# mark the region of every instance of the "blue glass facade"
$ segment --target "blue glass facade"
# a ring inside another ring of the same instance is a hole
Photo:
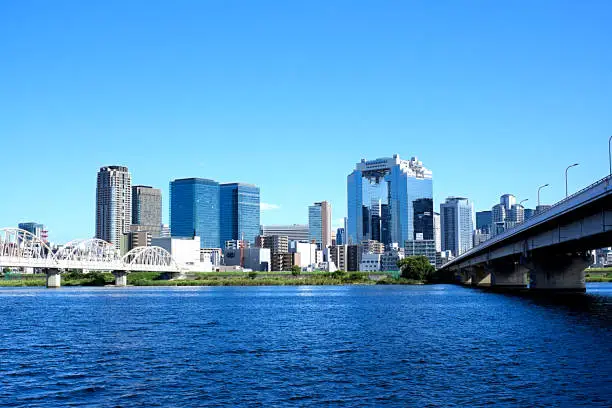
[[[345,233],[345,228],[339,228],[337,229],[336,238],[336,245],[344,245],[346,244]]]
[[[486,233],[490,233],[491,227],[493,223],[492,211],[484,211],[476,212],[476,228],[481,230]]]
[[[416,158],[409,161],[401,160],[397,155],[391,158],[385,158],[368,161],[363,160],[347,178],[347,202],[348,208],[347,237],[348,243],[358,243],[365,240],[374,239],[385,244],[396,243],[403,245],[405,241],[417,239],[433,239],[433,187],[431,174]]]
[[[318,246],[320,250],[322,243],[322,230],[323,232],[322,223],[322,209],[321,205],[316,205],[309,206],[309,241],[312,242],[314,241]]]
[[[222,249],[225,245],[225,241],[244,239],[254,245],[255,237],[259,234],[260,226],[260,191],[258,187],[252,185],[237,183],[220,184],[220,240],[219,244]]]
[[[196,178],[174,180],[170,184],[170,213],[171,235],[177,237],[191,237],[195,235],[200,237],[202,248],[217,248],[220,241],[220,184],[212,180]]]

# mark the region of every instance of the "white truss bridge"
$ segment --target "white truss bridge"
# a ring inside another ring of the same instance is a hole
[[[47,244],[29,232],[18,228],[1,228],[0,233],[0,270],[5,267],[44,268],[42,269],[62,271],[72,269],[78,269],[92,271],[121,271],[128,272],[143,271],[180,273],[181,269],[168,251],[160,247],[152,246],[134,248],[123,256],[121,256],[118,249],[108,242],[98,239],[73,240],[64,245],[61,249],[54,253]]]

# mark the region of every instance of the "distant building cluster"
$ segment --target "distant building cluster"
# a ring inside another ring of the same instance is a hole
[[[347,177],[347,216],[340,228],[332,228],[332,205],[327,201],[318,201],[307,207],[308,224],[260,225],[260,188],[252,184],[235,182],[225,183],[203,178],[184,178],[170,181],[169,225],[162,224],[162,193],[160,189],[143,185],[132,185],[132,176],[126,166],[106,166],[99,169],[97,176],[95,237],[111,243],[123,253],[136,247],[155,245],[165,248],[184,267],[196,271],[229,270],[285,271],[298,268],[303,271],[322,270],[368,271],[398,271],[398,261],[408,256],[425,256],[431,264],[437,267],[495,236],[523,222],[550,206],[540,205],[534,210],[525,207],[511,194],[504,194],[490,210],[475,212],[473,202],[466,197],[452,196],[439,205],[439,213],[434,210],[432,172],[415,157],[405,160],[396,155],[371,160],[361,159]],[[18,226],[44,241],[48,242],[48,232],[42,224],[27,222]],[[601,250],[596,257],[601,264],[612,263],[612,252]]]

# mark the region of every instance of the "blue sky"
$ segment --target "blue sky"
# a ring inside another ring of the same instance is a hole
[[[335,220],[346,215],[346,177],[361,158],[373,159],[398,153],[403,157],[417,156],[433,171],[436,208],[449,194],[471,197],[477,210],[490,208],[502,193],[511,193],[535,206],[537,186],[548,182],[552,186],[542,192],[542,202],[553,203],[565,195],[564,168],[576,161],[581,165],[570,170],[569,189],[574,191],[608,174],[607,138],[612,132],[612,2],[606,1],[209,1],[4,1],[0,2],[0,148],[3,172],[0,184],[0,226],[12,226],[29,219],[47,224],[53,242],[94,235],[96,172],[101,165],[128,165],[135,183],[163,188],[165,223],[168,218],[168,181],[183,177],[205,177],[224,182],[239,181],[260,185],[262,202],[278,208],[262,212],[262,223],[306,223],[309,203],[330,200]]]

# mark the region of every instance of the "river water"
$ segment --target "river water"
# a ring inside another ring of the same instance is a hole
[[[588,295],[557,300],[496,294],[450,285],[416,286],[112,288],[64,288],[56,290],[19,288],[0,288],[0,405],[62,407],[70,404],[90,406],[205,406],[209,405],[388,406],[608,406],[612,405],[612,284],[588,284]]]

